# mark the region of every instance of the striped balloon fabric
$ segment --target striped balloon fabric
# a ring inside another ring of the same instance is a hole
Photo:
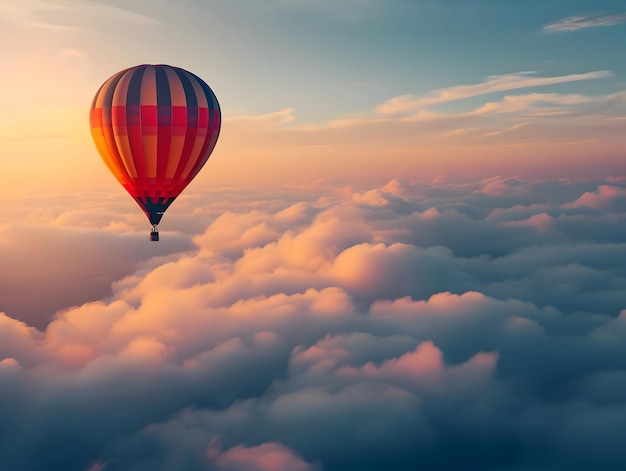
[[[105,163],[118,180],[142,208],[153,225],[158,224],[164,212],[196,175],[207,161],[216,144],[220,130],[221,114],[218,102],[213,92],[205,82],[195,75],[183,69],[166,65],[140,65],[116,73],[103,84],[94,97],[90,112],[91,133],[97,148]]]

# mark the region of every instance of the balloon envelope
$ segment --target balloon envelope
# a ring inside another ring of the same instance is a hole
[[[216,144],[221,124],[221,114],[218,102],[211,88],[197,76],[183,69],[166,65],[140,65],[117,72],[101,86],[93,100],[90,112],[91,133],[97,148],[105,163],[114,175],[145,212],[152,225],[159,223],[164,212],[197,174],[209,158]]]

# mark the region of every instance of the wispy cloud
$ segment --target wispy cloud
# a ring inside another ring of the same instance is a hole
[[[526,122],[518,124],[502,129],[495,131],[490,132],[483,134],[484,137],[488,137],[500,135],[505,133],[508,132],[514,131],[526,126],[530,123]]]
[[[281,125],[295,120],[294,111],[292,108],[286,108],[281,110],[261,115],[247,116],[243,115],[230,118],[229,121],[237,123],[253,123],[259,125]]]
[[[65,55],[75,57],[81,59],[85,57],[85,53],[83,50],[74,48],[65,48],[60,51]]]
[[[418,97],[411,95],[404,95],[393,98],[383,103],[376,108],[377,113],[385,115],[409,112],[416,109],[436,104],[499,92],[517,89],[551,85],[576,81],[606,78],[613,75],[611,71],[602,70],[585,73],[548,77],[536,77],[532,75],[536,72],[527,71],[501,75],[488,76],[485,81],[475,84],[453,86],[433,91],[430,95]]]
[[[103,471],[105,468],[110,462],[99,462],[99,461],[94,463],[87,469],[84,471]]]
[[[556,118],[563,119],[593,116],[595,120],[606,119],[614,119],[614,115],[623,113],[623,105],[626,101],[626,95],[624,91],[606,95],[593,95],[549,93],[507,94],[500,99],[486,102],[479,106],[465,111],[457,112],[442,112],[420,107],[414,110],[406,108],[406,113],[381,116],[376,114],[372,115],[340,118],[329,122],[327,127],[334,128],[347,128],[368,125],[391,125],[395,123],[419,123],[422,129],[424,124],[429,123],[446,128],[451,125],[478,119],[505,115],[510,118],[528,119],[533,118]],[[383,103],[381,107],[387,104]]]
[[[312,178],[327,174],[338,165],[337,155],[343,155],[343,162],[355,162],[367,158],[373,167],[381,154],[396,159],[394,165],[402,166],[406,161],[401,155],[415,155],[419,152],[426,152],[444,159],[458,153],[473,154],[480,151],[482,156],[491,155],[495,159],[502,146],[522,144],[532,146],[535,153],[544,153],[549,145],[555,157],[565,150],[561,145],[576,140],[585,142],[573,150],[580,157],[591,148],[591,142],[599,142],[592,150],[597,153],[599,147],[609,152],[622,146],[623,117],[626,112],[626,90],[608,94],[589,95],[581,93],[531,93],[510,92],[489,100],[478,99],[459,110],[448,110],[426,107],[399,114],[380,115],[374,112],[341,116],[320,124],[301,124],[301,117],[290,108],[258,116],[243,116],[228,118],[221,144],[222,152],[237,152],[251,163],[258,160],[260,152],[264,153],[263,161],[282,170],[297,165],[299,174],[309,173]],[[310,162],[305,156],[316,155],[307,171],[302,168]],[[295,161],[292,155],[302,155],[301,160]]]
[[[348,22],[356,22],[370,19],[380,15],[385,11],[386,2],[382,0],[344,0],[340,1],[330,0],[271,0],[267,3],[283,8],[294,9],[300,9],[306,12],[315,11],[328,15],[336,19]]]
[[[112,5],[96,1],[91,3],[87,4],[94,14],[107,16],[118,21],[120,20],[133,23],[145,25],[157,25],[162,22],[150,14],[146,14],[135,11],[131,9]]]
[[[621,13],[619,14],[604,16],[575,16],[565,18],[545,26],[543,31],[560,32],[566,32],[577,31],[582,29],[612,26],[626,22],[626,13]]]
[[[146,14],[134,11],[131,9],[112,5],[99,1],[84,2],[79,0],[69,0],[65,1],[55,0],[25,0],[18,2],[0,2],[0,19],[7,21],[11,24],[21,26],[34,27],[58,32],[73,31],[78,27],[80,14],[86,13],[90,16],[101,18],[107,18],[117,21],[122,21],[145,25],[155,25],[161,22],[150,14]]]
[[[66,23],[67,16],[72,14],[75,10],[71,4],[66,4],[55,1],[31,0],[26,0],[18,2],[2,2],[0,5],[0,19],[7,21],[11,24],[45,29],[51,31],[70,31],[74,28]]]

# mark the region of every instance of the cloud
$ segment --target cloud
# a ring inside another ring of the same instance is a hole
[[[620,204],[623,206],[626,202],[626,189],[622,187],[607,185],[600,185],[596,192],[585,192],[581,197],[570,203],[564,204],[563,207],[569,207],[573,208],[586,206],[592,208],[601,209],[613,204]]]
[[[142,222],[118,197],[86,194],[75,198],[73,212],[61,200],[37,210],[37,200],[18,199],[0,236],[7,246],[2,259],[23,278],[6,279],[24,294],[16,307],[27,305],[33,275],[71,293],[82,293],[89,284],[88,269],[76,264],[99,253],[98,272],[108,277],[109,290],[62,306],[45,328],[37,329],[8,312],[0,316],[0,465],[1,469],[164,470],[300,470],[305,471],[447,469],[467,468],[492,470],[621,468],[626,457],[618,439],[626,434],[623,395],[626,366],[625,206],[619,202],[626,187],[619,181],[531,181],[518,178],[492,177],[481,181],[427,185],[398,178],[380,186],[328,187],[324,185],[256,195],[245,189],[189,194],[178,207],[177,222],[182,234],[164,233],[161,245],[148,243]],[[95,216],[80,216],[81,210],[99,202]],[[22,243],[45,268],[23,255]],[[121,226],[110,226],[113,217],[119,217]]]
[[[272,167],[272,179],[306,175],[313,180],[331,175],[358,176],[362,179],[393,179],[400,168],[407,177],[428,179],[453,168],[459,172],[475,178],[491,176],[494,172],[534,177],[530,172],[538,167],[529,164],[528,158],[538,163],[539,155],[544,155],[542,166],[549,176],[577,176],[591,174],[599,178],[610,176],[606,169],[614,167],[614,149],[622,146],[621,125],[618,118],[625,109],[624,92],[601,95],[542,93],[510,94],[460,111],[438,111],[419,109],[407,114],[382,116],[370,114],[340,118],[318,125],[297,124],[297,115],[292,109],[256,117],[229,118],[229,126],[225,128],[222,144],[223,152],[233,152],[240,166],[260,169],[259,156],[263,156],[263,168]],[[602,162],[591,166],[585,156],[593,151]],[[250,135],[251,139],[240,145],[241,135]],[[240,179],[242,175],[233,173],[232,178]]]
[[[26,0],[19,2],[4,2],[0,7],[0,18],[13,26],[20,28],[25,27],[42,29],[46,31],[66,33],[78,30],[85,16],[96,16],[102,20],[131,23],[137,25],[158,25],[160,21],[149,15],[137,12],[130,8],[123,7],[99,1],[62,0]]]
[[[359,377],[369,380],[382,380],[386,383],[392,384],[396,383],[406,388],[407,384],[416,383],[416,387],[436,388],[446,381],[456,382],[454,376],[467,376],[475,385],[483,373],[488,378],[494,372],[497,361],[497,353],[478,353],[463,364],[447,371],[444,365],[442,352],[431,342],[423,342],[414,351],[408,352],[397,358],[388,359],[379,366],[370,361],[361,367],[344,366],[337,371],[340,376]],[[478,370],[476,371],[467,373],[466,370]]]
[[[391,115],[409,112],[421,108],[442,103],[493,93],[518,89],[545,86],[576,81],[606,78],[614,75],[609,71],[596,71],[586,73],[549,77],[534,77],[535,72],[522,72],[500,75],[488,76],[484,82],[470,85],[458,85],[433,91],[430,96],[417,97],[410,95],[404,95],[393,98],[375,108],[379,115]]]
[[[384,3],[379,0],[343,0],[339,2],[324,0],[269,0],[270,4],[276,5],[282,8],[287,8],[295,10],[301,9],[307,12],[321,12],[333,18],[348,22],[355,22],[368,20],[377,16],[385,13]]]
[[[103,471],[106,467],[108,463],[109,462],[95,462],[84,471]]]
[[[34,0],[26,0],[18,3],[14,2],[4,2],[0,7],[0,18],[17,25],[23,25],[40,28],[52,31],[69,31],[74,28],[68,25],[63,20],[67,20],[67,16],[71,14],[75,10],[70,1],[70,4],[56,1]]]
[[[0,256],[5,262],[5,269],[0,272],[0,310],[40,328],[48,324],[58,310],[100,299],[111,293],[111,283],[137,270],[141,264],[152,258],[181,252],[194,248],[192,241],[181,234],[168,234],[158,246],[145,245],[146,229],[135,231],[134,227],[121,221],[126,217],[115,212],[115,205],[102,212],[97,212],[97,206],[90,205],[91,197],[82,202],[84,209],[75,201],[64,206],[63,202],[55,207],[33,209],[30,215],[31,220],[0,223]],[[13,201],[14,209],[24,210],[32,200],[21,201]],[[134,215],[138,223],[142,216],[138,210]],[[23,218],[24,213],[15,212]],[[108,231],[101,230],[108,227]]]
[[[211,445],[208,452],[209,457],[216,470],[223,471],[313,471],[314,467],[305,462],[290,450],[279,443],[266,443],[250,448],[239,445],[222,452],[216,445]]]
[[[521,123],[496,131],[489,132],[483,135],[486,137],[496,136],[505,133],[509,132],[514,131],[528,125],[528,123]]]
[[[261,129],[275,126],[290,122],[296,119],[293,113],[295,111],[291,108],[287,108],[282,110],[257,116],[237,116],[229,118],[229,122],[235,125],[254,125],[261,128]]]
[[[568,17],[545,26],[543,31],[556,32],[570,32],[590,28],[604,27],[618,25],[626,22],[626,13],[622,13],[620,14],[601,16],[578,16]]]
[[[465,103],[458,110],[442,110],[431,107],[412,108],[415,103],[425,105],[421,98],[408,98],[400,104],[404,111],[393,114],[380,114],[375,111],[341,117],[317,124],[301,123],[297,111],[289,108],[257,116],[234,116],[226,119],[219,151],[232,157],[227,165],[216,159],[214,168],[222,178],[258,186],[260,174],[264,184],[289,181],[300,184],[332,176],[345,182],[355,178],[380,184],[401,174],[410,179],[428,181],[440,174],[454,171],[473,180],[499,174],[518,175],[528,178],[544,177],[607,178],[621,165],[614,150],[624,146],[621,117],[626,111],[625,91],[602,94],[567,93],[530,91],[522,93],[511,90],[488,100],[484,94],[499,88],[512,88],[610,75],[603,71],[557,77],[537,77],[528,72],[494,77],[483,84],[454,87],[444,100],[483,94],[479,100]],[[592,165],[587,157],[592,151],[598,160]],[[438,102],[443,98],[434,93],[432,98]],[[238,168],[250,168],[250,172],[239,172]],[[535,169],[542,167],[541,176]]]
[[[148,14],[140,13],[129,8],[93,1],[85,4],[84,6],[93,14],[101,16],[103,15],[117,21],[124,21],[139,25],[149,25],[151,26],[160,24],[161,21]]]
[[[63,54],[81,59],[85,57],[85,53],[83,50],[74,48],[65,48],[61,50]]]

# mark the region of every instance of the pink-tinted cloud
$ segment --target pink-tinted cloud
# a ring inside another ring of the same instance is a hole
[[[61,310],[42,331],[8,314],[0,315],[0,467],[5,469],[87,469],[100,466],[109,471],[129,469],[264,469],[343,470],[355,465],[366,471],[381,469],[456,468],[460,461],[482,470],[563,463],[570,469],[583,469],[592,461],[606,466],[622,460],[621,448],[597,453],[597,447],[576,441],[585,433],[565,434],[562,427],[582,424],[577,403],[600,415],[594,431],[602,437],[601,423],[610,425],[611,435],[623,433],[623,426],[604,415],[607,402],[618,407],[624,361],[623,311],[626,304],[624,209],[619,200],[620,182],[526,181],[519,179],[495,178],[470,184],[444,183],[429,187],[397,178],[381,187],[345,188],[330,192],[325,186],[254,199],[233,190],[224,203],[211,196],[192,195],[177,216],[188,236],[164,233],[164,240],[194,240],[184,251],[147,252],[133,261],[111,284],[109,293]],[[57,209],[30,216],[30,225],[59,232],[60,247],[71,255],[62,242],[79,246],[82,240],[121,245],[135,238],[147,249],[156,250],[136,228],[118,232],[102,219],[79,229],[80,218],[59,220]],[[570,205],[586,194],[605,195],[612,205]],[[581,464],[564,450],[573,443],[590,458]],[[532,460],[507,452],[510,445],[529,450]],[[473,449],[504,450],[492,461]],[[54,279],[56,269],[40,274]],[[459,456],[445,452],[454,446]]]
[[[585,192],[581,197],[570,203],[565,204],[562,206],[572,208],[585,206],[596,209],[601,209],[607,207],[614,201],[618,199],[623,200],[626,198],[626,188],[608,185],[600,185],[596,192]]]
[[[0,310],[38,327],[45,326],[58,310],[102,298],[110,293],[111,284],[116,280],[131,273],[138,268],[140,263],[154,256],[161,256],[190,249],[193,245],[186,236],[174,235],[165,239],[163,244],[157,247],[145,246],[146,234],[121,234],[98,230],[19,222],[11,224],[0,225],[0,257],[5,265],[0,274]]]
[[[222,471],[312,471],[316,468],[303,460],[291,450],[279,443],[266,443],[252,447],[246,447],[241,445],[222,451],[215,445],[211,446],[208,451],[208,457],[217,470]]]
[[[393,384],[394,382],[413,381],[427,387],[436,387],[445,380],[446,373],[442,353],[432,342],[423,342],[412,352],[408,352],[397,358],[390,359],[379,365],[369,362],[359,368],[348,366],[340,368],[338,372],[341,375],[362,377],[368,379],[385,379]],[[485,380],[481,376],[486,373],[488,375],[494,372],[497,360],[497,354],[489,353],[479,353],[464,364],[456,367],[457,371],[485,369],[478,375],[471,375],[470,381],[475,384],[478,380]]]

